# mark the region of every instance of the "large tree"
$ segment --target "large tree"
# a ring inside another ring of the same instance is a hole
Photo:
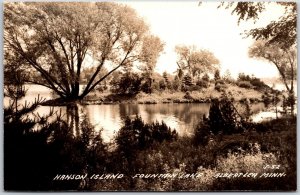
[[[294,81],[296,78],[297,69],[296,71],[297,64],[297,49],[295,45],[288,48],[284,47],[280,47],[282,46],[278,43],[276,45],[275,43],[271,44],[267,41],[263,41],[259,40],[254,43],[249,49],[249,55],[250,57],[259,59],[264,60],[275,65],[285,86],[287,91],[288,91],[290,99],[291,107],[293,110],[294,100]]]
[[[156,67],[157,60],[161,52],[163,51],[164,45],[158,37],[152,36],[150,36],[144,40],[142,47],[141,62],[142,60],[141,66],[138,68],[142,71],[142,75],[144,80],[144,88],[145,92],[150,93],[152,93],[153,89],[152,85],[154,81],[153,76],[155,65]]]
[[[151,35],[147,26],[143,20],[137,15],[135,11],[127,6],[107,2],[91,3],[63,2],[65,3],[26,3],[18,2],[4,4],[4,47],[5,53],[22,62],[22,66],[27,67],[28,70],[36,71],[41,77],[33,79],[28,79],[26,82],[45,86],[56,92],[62,99],[71,100],[82,99],[99,84],[115,71],[124,67],[132,66],[140,62],[142,64],[149,59],[155,61],[161,51],[160,49],[151,49],[151,47],[156,47],[156,44],[161,44],[159,39]],[[87,80],[85,85],[80,93],[81,74],[84,67],[90,67],[93,66],[93,72]],[[5,66],[9,66],[13,61],[5,60]],[[107,72],[101,70],[107,67]],[[145,53],[146,46],[149,47]]]
[[[187,71],[192,77],[192,78],[196,77],[200,78],[201,75],[207,73],[212,73],[219,68],[218,65],[219,65],[219,61],[214,55],[214,54],[207,50],[201,49],[197,49],[197,47],[195,46],[191,46],[179,45],[175,47],[175,48],[178,58],[177,64],[179,68],[177,73],[182,73],[182,71],[187,70]]]

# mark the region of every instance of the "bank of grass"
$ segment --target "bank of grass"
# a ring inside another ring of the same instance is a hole
[[[141,92],[135,95],[124,95],[112,94],[109,92],[94,92],[90,94],[84,99],[83,103],[90,104],[98,104],[121,103],[133,103],[146,104],[169,103],[201,103],[210,102],[212,99],[221,97],[222,91],[215,90],[214,85],[210,85],[208,88],[204,88],[200,90],[196,91],[186,92],[167,90],[163,91],[156,91],[151,94],[148,94]],[[259,91],[252,89],[248,89],[242,88],[233,84],[224,84],[224,89],[227,93],[231,93],[235,101],[240,101],[247,98],[252,102],[261,102],[263,101],[262,97],[263,93]]]

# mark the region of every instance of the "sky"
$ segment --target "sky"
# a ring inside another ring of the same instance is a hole
[[[165,46],[164,50],[158,60],[156,67],[156,71],[160,73],[166,71],[172,74],[176,71],[177,67],[176,63],[177,57],[175,50],[175,45],[194,45],[200,49],[207,49],[213,53],[220,60],[221,75],[228,69],[233,77],[237,77],[238,73],[252,74],[259,78],[280,77],[275,66],[267,62],[249,58],[248,55],[248,48],[253,44],[254,40],[250,38],[245,39],[241,33],[252,28],[266,26],[270,21],[278,19],[284,12],[283,8],[273,3],[269,4],[265,12],[261,13],[260,18],[254,25],[254,21],[242,21],[238,26],[238,17],[231,14],[231,11],[223,8],[217,9],[219,2],[206,2],[199,6],[197,1],[121,1],[120,3],[126,4],[135,9],[140,16],[144,18],[145,22],[150,26],[150,31],[164,42]]]

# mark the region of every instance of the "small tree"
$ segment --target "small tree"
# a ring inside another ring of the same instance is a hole
[[[166,86],[167,89],[172,89],[172,86],[167,73],[165,70],[163,73],[163,76]]]
[[[233,103],[233,100],[229,99],[226,94],[223,94],[222,98],[220,99],[221,100],[217,99],[212,100],[212,101],[209,112],[209,118],[208,122],[212,132],[215,135],[219,133],[226,134],[230,134],[239,133],[243,131],[243,119],[237,111]]]
[[[231,74],[229,70],[227,69],[224,74],[223,76],[223,80],[229,83],[232,83],[233,81],[232,75]]]
[[[165,80],[160,80],[159,83],[159,89],[161,90],[165,90],[167,88],[167,84],[166,84]]]
[[[189,87],[193,85],[192,81],[192,77],[188,74],[186,74],[183,78],[182,85],[183,83],[183,88],[182,89],[186,91],[186,89],[187,91]]]
[[[179,91],[181,87],[181,83],[178,77],[179,76],[175,76],[175,77],[172,84],[173,89],[177,91],[178,89]]]
[[[217,69],[214,74],[214,80],[216,81],[221,79],[220,75],[220,71]]]

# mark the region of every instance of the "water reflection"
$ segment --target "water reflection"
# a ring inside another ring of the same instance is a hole
[[[82,107],[83,112],[87,115],[87,116],[91,123],[95,128],[96,131],[102,131],[101,133],[104,141],[110,141],[114,136],[116,132],[116,131],[120,129],[122,125],[122,118],[121,118],[119,105],[87,105]],[[123,116],[124,117],[127,115]]]
[[[116,133],[123,125],[123,121],[127,116],[133,118],[139,114],[146,123],[156,122],[156,121],[160,122],[164,121],[171,129],[176,129],[180,137],[181,136],[189,136],[193,135],[196,125],[203,119],[203,115],[208,116],[210,104],[206,103],[197,103],[192,104],[153,104],[149,105],[137,104],[127,104],[105,105],[79,105],[55,107],[53,111],[60,112],[72,131],[74,136],[79,136],[82,134],[79,123],[84,115],[85,115],[98,133],[100,130],[104,141],[107,142],[111,141],[114,137]],[[40,106],[34,113],[38,113],[41,115],[45,115],[49,113],[51,107],[47,106]],[[252,110],[255,113],[265,109],[263,104],[258,104],[253,106]]]
[[[156,122],[156,121],[160,122],[164,121],[170,128],[177,130],[180,136],[188,136],[193,134],[193,130],[197,123],[202,120],[203,115],[208,115],[209,108],[209,104],[158,104],[152,105],[130,104],[119,104],[117,105],[86,105],[82,106],[78,105],[80,110],[87,116],[92,125],[94,125],[96,131],[101,131],[104,141],[110,141],[114,136],[117,131],[121,128],[123,124],[123,120],[127,117],[133,118],[139,114],[146,123]],[[78,123],[78,117],[76,116],[71,119],[68,117],[69,124],[73,126]],[[67,111],[68,115],[73,115],[70,113],[74,113],[74,108],[69,108],[65,111]]]
[[[66,120],[69,127],[73,132],[73,135],[76,137],[81,135],[82,133],[80,127],[80,116],[79,109],[77,104],[73,104],[75,105],[68,105],[66,108]]]
[[[111,141],[114,137],[116,132],[122,127],[124,118],[128,116],[132,118],[139,114],[145,122],[149,123],[157,121],[164,121],[166,125],[173,129],[176,129],[180,136],[188,136],[192,135],[196,125],[201,121],[204,115],[208,116],[210,104],[206,103],[176,104],[173,104],[126,104],[104,105],[77,105],[65,107],[64,106],[58,107],[54,107],[54,111],[60,112],[71,128],[74,136],[78,136],[82,133],[79,128],[79,124],[83,115],[87,116],[90,122],[94,127],[96,131],[100,131],[105,142]],[[48,91],[33,87],[28,90],[26,97],[21,100],[24,101],[33,102],[37,95],[41,93],[41,97],[48,99],[53,97]],[[267,111],[263,103],[259,103],[257,104],[252,104],[251,109],[253,113],[258,113],[262,111]],[[41,115],[49,113],[51,107],[45,106],[41,106],[33,113],[38,113]],[[4,98],[4,105],[8,103]]]

